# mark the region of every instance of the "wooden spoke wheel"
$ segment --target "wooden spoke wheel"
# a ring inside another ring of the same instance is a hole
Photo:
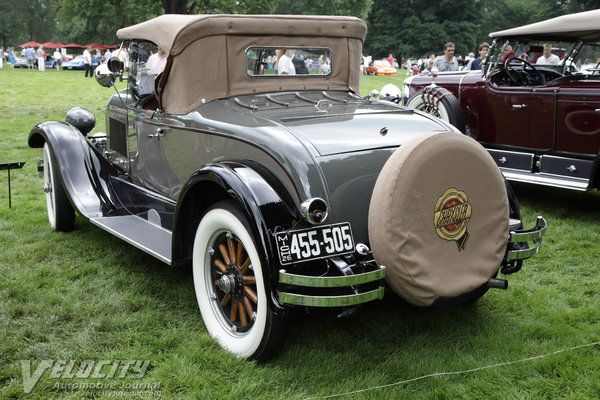
[[[242,358],[264,360],[271,357],[281,344],[283,337],[283,323],[273,312],[266,289],[263,265],[253,237],[247,217],[237,204],[231,201],[224,201],[216,204],[208,210],[200,222],[195,237],[193,249],[193,272],[196,295],[201,313],[208,332],[217,339],[222,347]]]
[[[210,280],[214,283],[210,295],[217,298],[223,317],[227,320],[230,329],[237,332],[244,332],[251,328],[256,317],[255,309],[258,301],[258,296],[256,292],[256,281],[250,259],[247,254],[242,243],[229,232],[224,232],[214,239],[213,247],[209,248],[211,258]]]

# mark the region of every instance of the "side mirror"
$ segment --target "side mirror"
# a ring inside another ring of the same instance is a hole
[[[101,86],[106,87],[110,87],[114,85],[117,74],[112,72],[106,64],[100,64],[96,69],[94,75],[97,81]]]

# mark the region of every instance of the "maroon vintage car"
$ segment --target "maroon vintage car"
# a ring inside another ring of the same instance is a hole
[[[493,43],[480,71],[434,72],[406,78],[401,96],[403,104],[434,114],[454,125],[466,134],[478,140],[488,149],[507,179],[512,180],[580,190],[600,189],[600,9],[564,16],[516,28],[490,34]]]

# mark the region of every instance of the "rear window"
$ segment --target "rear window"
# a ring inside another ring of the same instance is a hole
[[[321,77],[331,74],[332,64],[332,52],[330,48],[314,47],[249,47],[246,51],[245,58],[247,74],[253,77],[279,77],[283,78],[293,76]]]

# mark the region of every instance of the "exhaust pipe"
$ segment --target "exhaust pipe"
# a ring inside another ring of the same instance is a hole
[[[505,289],[507,289],[508,285],[508,281],[504,279],[490,278],[492,279],[489,279],[486,285],[490,288]]]

